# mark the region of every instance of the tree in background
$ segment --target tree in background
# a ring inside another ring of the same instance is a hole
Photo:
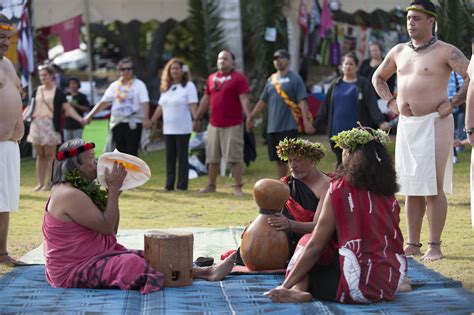
[[[95,23],[91,24],[91,33],[96,40],[98,37],[102,38],[108,43],[119,48],[119,58],[130,56],[134,62],[136,75],[148,84],[157,76],[159,68],[163,66],[161,60],[163,54],[167,35],[173,30],[177,22],[171,19],[169,19],[161,23],[154,21],[144,23],[134,20],[128,23],[124,23],[117,21],[109,24],[99,23]]]
[[[220,26],[220,14],[217,0],[189,0],[189,17],[186,22],[186,26],[191,35],[191,45],[188,47],[193,73],[206,77],[216,69],[216,60],[218,52],[225,48],[224,43],[224,36],[222,28]]]
[[[258,1],[250,0],[241,0],[241,14],[245,65],[252,89],[254,97],[258,97],[262,90],[269,75],[275,71],[273,64],[273,54],[275,50],[282,48],[287,49],[288,45],[288,40],[286,19],[284,15],[285,0],[262,0]],[[275,27],[277,31],[277,35],[275,43],[264,40],[265,32],[267,27]]]
[[[439,0],[439,6],[437,7],[438,19],[438,33],[443,41],[445,41],[455,46],[465,53],[467,56],[471,56],[471,37],[474,32],[474,26],[471,20],[472,5],[470,5],[468,0]]]
[[[284,14],[285,0],[262,0],[258,1],[250,0],[241,0],[241,11],[242,33],[246,74],[249,79],[252,93],[251,103],[255,104],[263,90],[267,79],[275,70],[273,63],[273,53],[278,49],[287,49],[288,45],[288,38],[286,18]],[[277,34],[275,42],[270,42],[265,40],[265,34],[267,27],[272,27],[276,28]],[[268,108],[265,108],[262,114],[263,122],[261,129],[262,136],[265,138],[266,133],[267,115]]]
[[[220,19],[217,0],[189,0],[189,9],[190,15],[187,20],[180,22],[170,19],[163,22],[151,21],[143,23],[135,20],[128,23],[124,23],[117,21],[108,24],[102,23],[95,23],[91,25],[91,31],[94,41],[103,43],[118,48],[118,59],[130,56],[134,62],[136,75],[146,83],[152,95],[159,86],[159,71],[167,60],[174,56],[180,57],[189,62],[195,77],[201,76],[205,77],[216,69],[216,57],[219,51],[224,48],[222,29],[219,25]]]

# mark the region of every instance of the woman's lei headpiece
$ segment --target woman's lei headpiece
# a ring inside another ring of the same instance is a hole
[[[276,147],[278,156],[282,161],[287,161],[290,156],[294,156],[298,157],[309,158],[317,163],[323,158],[325,154],[325,150],[322,144],[317,142],[313,143],[307,140],[299,138],[285,138],[284,140],[280,141],[278,146]]]
[[[358,146],[365,145],[371,141],[375,141],[380,143],[385,146],[389,143],[390,139],[388,133],[379,129],[375,129],[367,127],[358,127],[347,131],[343,131],[338,134],[331,137],[331,140],[335,142],[335,146],[344,149],[349,149],[353,152]]]
[[[63,151],[58,151],[56,154],[56,160],[61,161],[74,156],[78,155],[78,154],[92,149],[95,148],[95,144],[92,142],[88,143],[85,143],[85,144],[78,147]]]

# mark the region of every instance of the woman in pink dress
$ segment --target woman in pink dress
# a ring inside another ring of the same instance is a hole
[[[145,260],[143,251],[128,249],[117,242],[116,234],[119,226],[120,214],[118,199],[121,193],[121,188],[127,172],[123,166],[115,162],[112,171],[106,170],[105,175],[108,191],[102,190],[95,181],[97,174],[97,162],[95,156],[93,143],[86,143],[81,139],[74,139],[64,143],[57,153],[53,171],[51,195],[45,207],[44,220],[42,228],[44,237],[44,253],[46,260],[45,277],[52,287],[71,288],[118,288],[124,290],[139,290],[143,294],[163,289],[164,275],[150,266]],[[231,271],[235,260],[235,253],[219,265],[193,269],[193,277],[213,281],[221,280]]]

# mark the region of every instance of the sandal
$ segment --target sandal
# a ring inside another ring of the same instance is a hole
[[[441,246],[442,241],[438,241],[440,242],[427,242],[428,245],[433,246]]]
[[[194,263],[198,266],[201,267],[212,266],[214,263],[214,258],[210,257],[198,257]]]

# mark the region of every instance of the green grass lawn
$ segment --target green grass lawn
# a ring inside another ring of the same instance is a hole
[[[97,156],[98,156],[102,153],[106,143],[108,132],[108,119],[104,119],[100,120],[93,120],[84,130],[83,138],[88,141],[93,141],[96,145],[95,151]]]
[[[260,178],[275,177],[275,166],[268,162],[265,147],[258,140],[258,159],[244,171],[244,197],[235,197],[231,194],[233,182],[231,178],[219,177],[217,194],[205,195],[198,194],[197,190],[204,187],[208,181],[206,176],[191,180],[188,192],[167,192],[163,190],[165,178],[165,164],[164,151],[158,151],[141,156],[149,165],[152,171],[152,179],[142,187],[122,193],[120,202],[121,216],[120,229],[136,229],[180,227],[221,227],[245,225],[257,216],[257,209],[252,199],[251,190],[254,183]],[[470,215],[469,172],[470,149],[459,155],[459,161],[454,168],[454,194],[449,196],[449,207],[447,221],[443,236],[443,248],[446,259],[427,264],[429,268],[433,268],[446,276],[462,281],[465,287],[474,291],[474,231],[471,227]],[[37,247],[42,241],[41,227],[44,207],[49,193],[35,193],[31,191],[35,185],[35,167],[33,159],[23,159],[22,163],[20,211],[11,215],[9,239],[9,252],[16,258]],[[106,135],[106,121],[94,121],[86,130],[84,137],[88,141],[93,140],[97,145],[96,151],[101,154]],[[330,172],[334,169],[335,157],[330,150],[319,166],[323,171]],[[427,244],[427,220],[423,224],[422,243]],[[405,212],[402,208],[402,231],[406,230]],[[326,137],[315,136],[310,138],[327,144]],[[8,267],[0,266],[0,275],[12,269]],[[389,148],[393,154],[393,142]],[[403,200],[399,199],[403,208]],[[427,249],[425,244],[421,250]]]

